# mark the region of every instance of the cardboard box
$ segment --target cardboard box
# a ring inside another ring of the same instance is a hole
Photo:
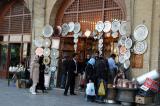
[[[153,100],[153,97],[146,97],[138,95],[136,95],[136,97],[135,102],[141,104],[151,104]]]

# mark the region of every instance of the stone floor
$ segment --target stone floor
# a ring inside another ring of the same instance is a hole
[[[15,84],[11,83],[9,87],[8,88],[7,81],[5,80],[0,80],[0,106],[121,106],[117,104],[102,104],[87,102],[85,101],[84,96],[83,94],[79,94],[75,96],[63,96],[63,90],[57,89],[50,90],[49,92],[44,94],[40,93],[36,94],[38,95],[33,95],[29,93],[29,89],[22,89],[16,88]]]
[[[78,95],[74,96],[63,96],[63,90],[61,89],[57,89],[49,90],[48,93],[43,93],[45,94],[39,93],[37,95],[33,95],[29,93],[29,89],[22,89],[16,88],[15,84],[11,83],[9,87],[8,88],[7,81],[5,80],[0,80],[0,106],[122,106],[118,104],[102,104],[96,103],[86,102],[84,98],[84,94],[80,93]]]

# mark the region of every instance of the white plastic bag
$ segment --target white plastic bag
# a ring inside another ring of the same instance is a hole
[[[49,88],[50,80],[50,76],[51,78],[50,74],[45,74],[44,77],[45,77],[45,81],[44,84],[46,88]]]
[[[95,94],[95,92],[94,83],[88,83],[87,86],[86,91],[86,95],[94,96]]]

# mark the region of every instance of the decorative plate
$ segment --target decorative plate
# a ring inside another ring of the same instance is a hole
[[[98,51],[102,51],[102,48],[98,48]]]
[[[124,63],[125,61],[124,55],[120,54],[119,55],[119,61],[120,63]]]
[[[111,29],[113,32],[117,32],[120,28],[120,24],[121,26],[120,21],[116,20],[115,19],[112,23]]]
[[[53,29],[51,25],[47,25],[43,28],[42,33],[44,36],[45,37],[50,37],[53,33]]]
[[[74,39],[78,38],[79,37],[78,33],[74,33],[73,35]]]
[[[43,55],[45,56],[49,56],[51,51],[50,50],[49,48],[44,48]]]
[[[124,55],[124,58],[127,60],[130,58],[131,54],[130,50],[127,50]]]
[[[55,49],[52,49],[51,52],[51,58],[58,58],[59,56],[59,51]]]
[[[129,68],[130,64],[130,60],[126,60],[124,63],[124,68],[127,69]]]
[[[113,32],[112,35],[113,38],[117,38],[118,36],[118,32]]]
[[[104,23],[104,27],[103,31],[106,33],[110,31],[111,27],[111,22],[109,21],[105,21]]]
[[[100,55],[102,55],[102,51],[100,49],[99,54]]]
[[[74,29],[74,22],[69,22],[68,24],[69,28],[69,32],[72,32]]]
[[[61,26],[56,26],[54,30],[54,35],[60,35],[62,33],[62,29]]]
[[[43,45],[45,47],[49,47],[51,44],[51,40],[47,38],[45,40],[44,38]]]
[[[95,28],[98,32],[102,32],[104,28],[104,23],[102,21],[98,21],[95,27]]]
[[[99,44],[103,44],[103,39],[99,39]]]
[[[43,41],[45,40],[41,37],[39,37],[35,39],[34,42],[35,46],[38,47],[42,47],[43,45]]]
[[[103,32],[100,32],[98,35],[98,39],[101,39],[103,35]]]
[[[103,46],[103,42],[102,44],[98,44],[98,48],[102,48]]]
[[[120,26],[119,33],[122,35],[126,35],[129,29],[128,22],[126,21],[122,21]]]
[[[79,40],[74,38],[74,43],[77,43],[78,41]]]
[[[146,49],[147,51],[147,42],[145,40],[141,42],[136,42],[136,44],[134,46],[134,53],[138,54],[142,54],[145,53]]]
[[[57,67],[54,66],[50,67],[50,71],[53,72],[57,71],[56,70],[56,68]]]
[[[74,25],[74,31],[73,29],[74,33],[78,33],[79,32],[81,28],[80,23],[76,22]]]
[[[127,38],[124,34],[124,36],[121,36],[120,41],[119,41],[121,45],[123,45],[124,46]]]
[[[134,32],[134,36],[135,40],[140,41],[142,41],[146,39],[148,34],[148,30],[146,26],[141,24],[142,25],[138,25],[135,29]]]
[[[119,51],[120,53],[121,54],[125,54],[127,50],[125,46],[121,46]]]
[[[43,63],[47,65],[48,64],[50,63],[50,58],[46,56],[44,56]]]
[[[36,55],[40,56],[43,55],[43,48],[37,48],[35,52],[36,54]]]
[[[58,59],[52,59],[51,62],[51,66],[56,66],[57,68],[58,64]]]
[[[87,29],[84,34],[87,38],[91,35],[91,31]]]
[[[68,34],[69,28],[68,24],[64,23],[62,26],[62,36],[66,36]]]
[[[132,47],[132,40],[129,38],[128,37],[125,41],[125,46],[128,50],[129,49]]]

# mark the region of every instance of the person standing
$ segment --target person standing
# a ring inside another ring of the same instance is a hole
[[[68,67],[69,65],[68,70],[68,75],[67,82],[64,93],[64,96],[67,96],[68,90],[70,87],[70,95],[76,95],[74,91],[75,85],[75,78],[77,74],[78,68],[77,70],[77,65],[78,55],[79,54],[75,53],[71,56],[74,58],[69,61],[69,63]]]
[[[31,67],[30,78],[32,79],[33,83],[31,87],[30,86],[30,91],[32,94],[36,94],[35,90],[36,90],[37,83],[39,82],[39,58],[36,54],[33,61],[32,65],[31,63]]]
[[[108,61],[109,68],[108,81],[109,83],[113,84],[113,81],[115,76],[118,69],[118,68],[115,62],[116,55],[115,54],[111,54],[110,58],[109,56],[107,63]]]
[[[88,84],[90,79],[92,81],[95,83],[96,81],[96,75],[95,64],[95,60],[96,59],[92,58],[88,61],[88,63],[85,69],[86,76],[86,80]]]
[[[105,90],[107,83],[107,70],[105,61],[103,57],[101,56],[100,55],[96,62],[96,74],[97,78],[96,91],[96,95],[97,93],[96,97],[96,101],[101,102],[103,102],[105,100],[106,94],[106,88]],[[104,87],[105,94],[103,95],[99,95],[99,91],[101,83],[103,83]]]
[[[39,57],[39,66],[40,64],[39,69],[39,82],[36,87],[36,89],[38,89],[42,90],[43,94],[45,90],[44,82],[45,82],[44,76],[45,64],[44,65],[43,60],[44,56],[43,55]]]
[[[61,88],[65,88],[67,76],[68,69],[69,57],[70,56],[64,56],[64,59],[62,61],[62,71],[61,84]]]

